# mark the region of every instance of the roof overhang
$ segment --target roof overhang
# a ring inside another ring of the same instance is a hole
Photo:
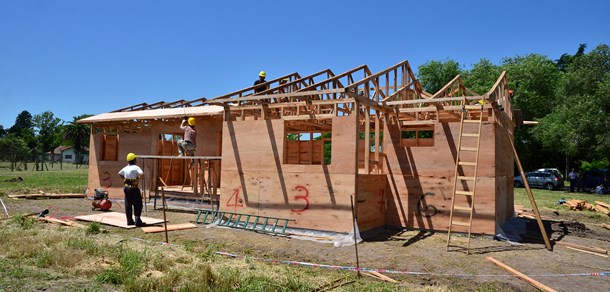
[[[148,110],[144,110],[125,112],[115,112],[105,113],[79,120],[76,122],[87,124],[102,122],[121,121],[146,120],[151,120],[167,118],[178,118],[186,116],[207,116],[222,115],[224,107],[212,105],[210,106],[203,106],[179,108],[171,108]]]

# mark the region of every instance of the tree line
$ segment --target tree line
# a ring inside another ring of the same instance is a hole
[[[61,145],[74,147],[76,158],[76,163],[81,165],[83,157],[82,155],[88,151],[89,143],[90,126],[76,123],[77,120],[92,116],[88,114],[85,114],[73,117],[73,121],[67,123],[56,117],[50,110],[33,116],[28,111],[24,110],[16,118],[14,125],[7,129],[0,125],[0,160],[5,161],[9,161],[11,170],[21,169],[22,164],[24,170],[28,170],[28,163],[35,162],[35,170],[44,170],[45,162],[49,153],[53,157],[53,150]]]
[[[519,126],[515,132],[515,145],[525,169],[533,169],[543,167],[554,167],[567,170],[574,168],[581,170],[593,168],[607,168],[610,161],[610,49],[607,44],[601,44],[586,53],[587,44],[580,44],[574,54],[565,53],[555,60],[541,54],[533,54],[504,58],[498,66],[486,59],[482,59],[468,70],[463,69],[456,60],[429,61],[418,67],[417,76],[426,92],[434,93],[457,75],[461,75],[466,87],[481,95],[485,94],[494,84],[503,70],[507,72],[509,87],[513,92],[512,103],[514,108],[521,111],[524,121],[537,121],[538,125],[528,126]]]

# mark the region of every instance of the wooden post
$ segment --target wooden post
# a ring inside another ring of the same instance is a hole
[[[353,230],[354,236],[353,234],[354,242],[356,259],[356,263],[357,273],[359,277],[360,275],[359,258],[357,244],[357,236],[356,231],[357,221],[357,216],[354,209],[354,197],[350,196],[351,209],[352,213]]]
[[[164,193],[164,189],[162,186],[161,190],[162,202],[163,214],[164,226],[166,243],[169,243],[167,226],[166,213],[166,203]]]

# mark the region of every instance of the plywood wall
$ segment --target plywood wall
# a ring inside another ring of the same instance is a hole
[[[401,144],[400,131],[396,125],[386,125],[384,136],[384,151],[387,156],[387,175],[389,187],[387,221],[388,225],[439,230],[447,230],[452,197],[456,152],[460,123],[436,123],[434,131],[434,145],[429,147],[405,147]],[[495,233],[497,203],[505,205],[512,202],[506,193],[511,190],[497,187],[498,180],[496,168],[496,128],[494,124],[488,122],[483,124],[481,141],[473,227],[473,232],[491,234]],[[457,196],[456,204],[468,205],[464,196]],[[504,192],[499,197],[504,198],[502,202],[497,202],[496,191]],[[473,161],[474,157],[469,157],[465,155],[463,161]],[[472,175],[467,170],[465,175]],[[509,164],[507,159],[503,164]],[[507,171],[504,165],[503,172]]]
[[[142,127],[140,131],[136,132],[124,130],[130,128],[130,124],[117,123],[111,126],[118,129],[118,148],[116,161],[101,161],[103,146],[101,133],[92,133],[90,139],[90,162],[88,183],[89,195],[93,195],[94,189],[100,187],[108,190],[111,198],[123,198],[123,182],[117,173],[127,164],[125,160],[126,155],[131,152],[141,155],[160,155],[158,147],[161,134],[183,134],[179,128],[181,121],[181,117],[171,121],[151,121],[147,127]],[[220,117],[197,117],[196,123],[197,137],[197,146],[196,155],[202,155],[215,156],[220,154],[220,145],[222,121]],[[145,171],[145,183],[154,180],[153,173],[159,174],[152,169],[152,164],[144,165],[144,160],[137,160],[138,165]],[[172,172],[175,178],[173,182],[182,182],[182,168],[180,163],[174,160]],[[168,152],[163,152],[162,155],[178,155],[177,151],[173,152],[174,147]],[[166,166],[162,173],[168,172],[168,166]]]
[[[347,232],[352,231],[350,195],[355,195],[355,187],[356,164],[355,157],[356,123],[354,117],[333,118],[331,161],[331,165],[309,165],[287,164],[283,162],[285,145],[284,120],[274,120],[229,121],[224,123],[223,131],[222,176],[220,206],[220,210],[264,216],[294,219],[290,226],[301,228]]]

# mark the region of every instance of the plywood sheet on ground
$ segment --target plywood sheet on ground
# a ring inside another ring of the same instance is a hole
[[[104,224],[115,226],[123,228],[135,228],[135,226],[128,226],[126,220],[126,216],[124,213],[116,212],[107,212],[103,213],[89,215],[75,216],[76,219],[85,221],[98,222]],[[148,225],[161,223],[165,222],[161,219],[146,217],[141,217],[141,220]]]
[[[192,223],[181,223],[179,224],[168,224],[167,226],[167,230],[169,231],[187,229],[193,228],[197,228],[197,225],[196,225]],[[148,226],[146,227],[142,227],[142,231],[146,233],[151,233],[162,232],[166,231],[164,226]]]

